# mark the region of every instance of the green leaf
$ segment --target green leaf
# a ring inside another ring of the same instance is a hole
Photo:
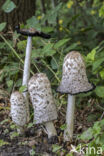
[[[45,45],[43,49],[44,54],[46,52],[44,51],[48,51],[52,49],[53,45],[52,43],[49,43]]]
[[[87,56],[87,60],[95,61],[94,60],[96,52],[96,48],[94,48]]]
[[[4,145],[8,144],[10,143],[3,141],[5,140],[0,140],[0,147]]]
[[[32,50],[32,55],[31,57],[33,60],[34,63],[34,58],[37,58],[44,57],[44,54],[42,53],[42,49],[38,48],[40,49]]]
[[[103,17],[104,19],[104,4],[103,4],[100,9],[99,12],[99,17]]]
[[[55,62],[55,58],[54,60],[52,57],[51,62],[52,69],[57,69],[58,67],[58,65],[56,61]]]
[[[49,44],[45,45],[42,51],[42,54],[45,56],[53,56],[56,52],[56,51],[52,49],[53,45],[52,43],[47,43]]]
[[[52,146],[52,152],[56,152],[60,150],[60,149],[63,147],[55,144]]]
[[[44,56],[52,56],[57,52],[54,50],[50,50],[48,51],[49,50],[43,52]]]
[[[16,125],[15,124],[11,124],[10,127],[11,129],[15,129],[16,127]]]
[[[90,127],[87,131],[83,132],[83,133],[80,137],[81,140],[86,141],[87,141],[93,138],[93,129],[91,128]]]
[[[100,73],[101,78],[104,80],[104,68]]]
[[[63,40],[59,40],[54,46],[55,49],[57,49],[64,45],[64,44],[70,40],[71,39],[61,39]]]
[[[43,27],[42,30],[44,33],[48,33],[54,31],[54,27],[50,27],[46,26],[48,27]]]
[[[0,123],[2,125],[9,121],[9,119],[6,119],[1,122]]]
[[[9,0],[5,0],[7,1],[3,4],[2,8],[4,12],[9,13],[14,10],[15,7],[16,9],[16,6],[13,1]]]
[[[27,127],[28,128],[30,128],[34,126],[34,123],[29,123]]]
[[[6,22],[4,22],[0,24],[0,32],[5,28],[6,24]]]
[[[104,119],[100,121],[101,128],[102,127],[104,127]]]
[[[102,136],[101,134],[100,142],[103,146],[104,144],[104,133]]]
[[[104,87],[102,86],[97,86],[95,90],[95,92],[98,97],[100,97],[104,98]]]
[[[22,79],[18,79],[16,82],[16,86],[19,87],[21,87],[22,81]]]
[[[22,85],[19,89],[20,94],[21,93],[25,91],[27,88],[25,84],[23,87]]]
[[[25,51],[27,42],[26,40],[22,40],[24,41],[19,41],[17,44],[18,49],[24,51]]]
[[[66,50],[66,52],[68,52],[76,48],[78,45],[77,43],[74,43],[70,45]]]
[[[95,140],[98,136],[99,134],[100,136],[101,130],[100,122],[98,121],[96,122],[95,123],[93,127],[93,133]]]
[[[61,125],[60,129],[63,130],[65,130],[67,126],[68,125],[64,124],[62,125]]]
[[[8,88],[9,86],[10,88],[13,84],[13,80],[11,80],[7,81]]]
[[[35,16],[33,16],[26,21],[26,22],[28,26],[28,27],[32,27],[38,30],[39,31],[41,31],[41,26],[39,22]]]
[[[93,69],[91,70],[95,71],[104,61],[104,58],[101,58],[97,60],[93,63]]]
[[[12,139],[19,136],[19,133],[15,132],[13,132],[12,134],[11,132],[10,138]]]

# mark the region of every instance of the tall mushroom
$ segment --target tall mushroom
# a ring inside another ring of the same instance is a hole
[[[30,64],[31,56],[32,42],[32,38],[33,36],[37,36],[47,39],[51,38],[49,37],[51,36],[42,32],[40,32],[33,28],[27,29],[20,29],[20,26],[16,26],[16,30],[18,34],[19,33],[25,36],[28,36],[27,42],[26,53],[24,65],[23,80],[22,85],[27,87],[29,78],[30,76]],[[28,122],[30,118],[29,107],[29,102],[27,88],[23,93],[24,96],[26,101],[27,118],[27,122]]]
[[[54,99],[52,95],[51,86],[49,81],[46,75],[42,73],[38,73],[34,75],[29,81],[28,86],[28,90],[30,94],[31,101],[34,109],[34,119],[36,124],[39,124],[44,123],[44,124],[46,128],[46,130],[48,134],[48,138],[52,138],[52,137],[57,135],[56,130],[53,123],[53,120],[57,119],[57,113],[55,104]]]
[[[80,53],[76,51],[72,51],[65,56],[63,66],[63,70],[62,79],[60,84],[58,88],[57,87],[57,91],[61,93],[65,93],[68,94],[68,100],[66,116],[66,124],[67,126],[64,132],[64,140],[67,141],[71,141],[73,136],[74,115],[75,103],[75,96],[76,94],[88,92],[94,89],[94,85],[88,82],[88,77],[87,79],[85,64],[83,59]]]
[[[10,100],[11,104],[11,114],[13,122],[15,122],[18,127],[18,129],[17,129],[20,134],[23,134],[24,132],[24,126],[26,123],[26,115],[27,117],[26,108],[25,99],[23,95],[20,93],[16,91],[17,92],[12,93],[11,96]]]

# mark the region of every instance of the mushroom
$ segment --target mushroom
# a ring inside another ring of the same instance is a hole
[[[11,115],[14,122],[15,120],[18,126],[18,123],[21,123],[20,120],[22,116],[26,122],[23,122],[23,124],[24,126],[24,123],[28,123],[29,119],[30,119],[29,104],[28,92],[26,88],[22,94],[21,94],[18,92],[16,92],[12,93],[10,100],[11,104],[11,112],[12,114]],[[26,50],[26,54],[25,58],[24,67],[23,78],[22,85],[27,87],[30,75],[30,62],[32,46],[32,37],[35,36],[39,36],[43,38],[47,38],[46,39],[50,38],[50,35],[46,34],[45,34],[42,32],[37,31],[33,28],[27,29],[20,29],[20,25],[16,26],[16,30],[18,34],[19,33],[23,35],[28,36]],[[26,113],[19,117],[19,111],[21,115],[22,112]],[[20,129],[19,131],[22,132],[21,128]],[[24,111],[22,110],[23,108],[24,110]],[[19,100],[20,97],[20,102]],[[25,104],[26,106],[23,105]],[[21,107],[20,105],[21,103]],[[17,121],[16,119],[17,117]],[[21,127],[21,125],[19,126]],[[14,109],[15,108],[17,109]]]
[[[28,89],[30,96],[31,101],[34,109],[34,119],[36,124],[40,124],[43,123],[45,125],[48,136],[48,138],[51,138],[57,135],[56,130],[53,123],[53,120],[57,119],[57,113],[55,104],[54,99],[52,95],[51,86],[49,81],[46,75],[47,74],[41,73],[36,73],[29,81],[28,85]]]
[[[24,69],[23,76],[22,86],[26,86],[27,89],[27,86],[30,75],[30,62],[32,46],[32,37],[35,36],[39,36],[43,38],[48,39],[50,38],[50,35],[46,34],[42,32],[40,32],[33,28],[27,29],[20,29],[20,28],[19,24],[17,27],[16,25],[16,29],[17,33],[19,33],[25,36],[28,36],[27,42],[26,53],[24,65]],[[27,122],[28,122],[30,118],[29,107],[29,103],[28,92],[26,88],[25,91],[23,93],[24,97],[25,97],[27,114]]]
[[[13,92],[11,95],[10,101],[11,103],[11,116],[14,123],[15,121],[16,125],[20,128],[17,129],[20,134],[23,134],[24,132],[24,126],[26,123],[26,115],[27,115],[26,111],[26,107],[25,100],[24,96],[20,93],[16,91],[17,92]]]
[[[71,141],[73,136],[73,128],[74,118],[75,100],[75,96],[76,94],[88,92],[94,89],[95,88],[94,85],[88,82],[88,77],[87,79],[85,64],[83,59],[80,53],[76,51],[72,51],[65,56],[63,66],[63,70],[62,79],[58,88],[57,87],[57,91],[61,93],[64,93],[68,94],[68,100],[66,116],[66,128],[64,132],[64,140],[67,141]]]

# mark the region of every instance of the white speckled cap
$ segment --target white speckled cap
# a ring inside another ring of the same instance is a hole
[[[24,96],[19,92],[17,91],[12,93],[10,98],[11,108],[11,112],[12,120],[19,126],[24,126],[26,123],[26,107],[25,100]]]
[[[34,111],[34,119],[36,124],[41,123],[47,122],[50,121],[57,119],[57,114],[56,107],[54,101],[54,99],[52,95],[51,86],[49,81],[46,75],[47,74],[40,73],[38,73],[34,75],[29,81],[28,86],[28,90],[30,94],[31,101],[33,105]]]
[[[76,94],[90,91],[94,89],[94,85],[92,85],[92,84],[88,82],[88,77],[87,79],[85,64],[83,59],[80,53],[76,51],[73,51],[69,53],[65,56],[63,66],[63,70],[62,79],[60,84],[58,88],[57,89],[58,92],[63,93],[67,93],[72,95]]]

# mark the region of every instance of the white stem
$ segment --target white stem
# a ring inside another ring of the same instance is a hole
[[[28,92],[23,92],[25,93],[22,93],[25,98],[26,103],[26,107],[27,119],[26,118],[27,124],[29,122],[30,118],[29,103],[29,97]]]
[[[68,102],[67,106],[66,119],[66,126],[67,126],[64,132],[64,141],[72,141],[73,135],[74,120],[74,116],[75,104],[75,96],[71,95],[68,94]]]
[[[27,88],[28,81],[30,76],[30,60],[31,56],[32,42],[32,38],[30,37],[28,37],[27,42],[26,53],[24,65],[23,79],[22,85],[26,85]]]
[[[43,125],[45,125],[48,136],[48,138],[50,138],[54,136],[57,136],[57,134],[56,130],[52,121],[46,123]]]
[[[23,80],[22,84],[24,87],[24,84],[27,88],[28,81],[30,76],[30,63],[31,57],[32,43],[32,37],[28,37],[27,42],[26,53],[24,65]],[[30,117],[29,109],[29,105],[28,92],[24,92],[23,94],[25,98],[26,102],[27,114],[27,123],[29,121]]]

